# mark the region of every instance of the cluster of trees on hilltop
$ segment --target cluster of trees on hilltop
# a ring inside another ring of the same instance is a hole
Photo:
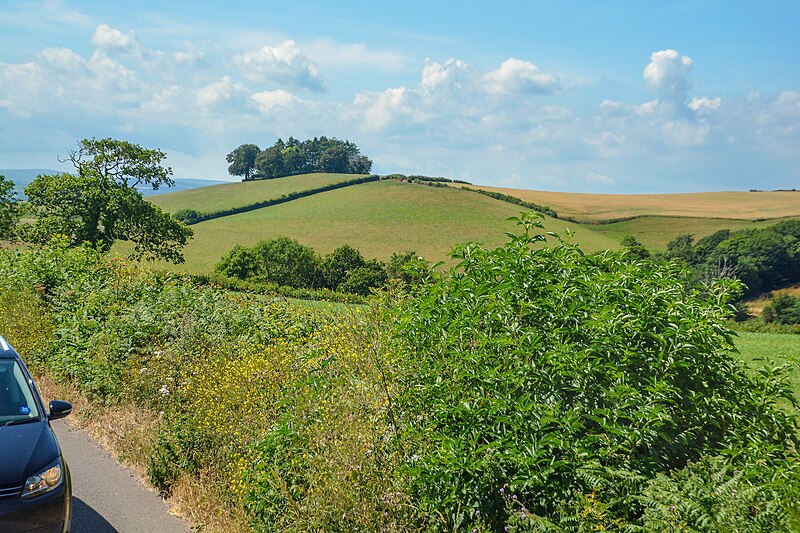
[[[243,177],[243,181],[275,178],[290,175],[315,172],[369,174],[373,162],[360,152],[359,148],[352,142],[323,136],[301,141],[291,137],[285,142],[279,138],[272,147],[261,150],[256,144],[243,144],[227,155],[226,160],[230,164],[228,170],[231,175]]]

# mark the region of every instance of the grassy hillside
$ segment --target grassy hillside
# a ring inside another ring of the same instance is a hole
[[[492,247],[506,241],[505,232],[514,230],[514,223],[506,220],[524,210],[518,206],[453,188],[439,188],[388,181],[381,181],[326,192],[267,208],[199,223],[193,226],[195,237],[185,249],[186,263],[178,268],[191,272],[206,272],[212,270],[217,261],[236,244],[251,246],[260,240],[286,235],[312,247],[325,254],[345,243],[355,246],[368,258],[387,259],[394,252],[413,250],[429,260],[442,260],[453,245],[468,241],[478,241]],[[577,231],[576,241],[588,250],[618,248],[618,243],[586,227],[553,219],[546,219],[546,229],[561,233],[568,227]]]
[[[684,233],[693,234],[696,240],[722,229],[737,230],[747,228],[764,227],[777,223],[775,219],[755,222],[745,220],[714,218],[647,216],[641,218],[606,224],[591,225],[592,229],[614,240],[620,241],[627,235],[632,235],[647,248],[652,251],[664,251],[668,242],[672,240],[678,235]]]
[[[754,369],[779,365],[789,365],[787,378],[795,394],[800,398],[800,335],[786,334],[762,333],[741,332],[735,340],[735,344],[740,353],[739,357],[750,367]]]
[[[769,192],[722,192],[663,194],[600,194],[568,193],[489,187],[481,186],[477,188],[511,195],[527,201],[551,207],[562,217],[595,222],[634,216],[647,215],[736,219],[748,220],[800,216],[800,192],[791,191]]]
[[[351,174],[324,174],[319,173],[264,180],[221,184],[203,188],[163,194],[148,199],[166,211],[174,213],[182,209],[190,209],[202,212],[210,212],[239,207],[280,197],[285,194],[313,189],[353,179],[360,176]]]

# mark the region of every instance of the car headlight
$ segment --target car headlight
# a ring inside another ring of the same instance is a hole
[[[24,485],[21,497],[28,498],[41,495],[51,491],[58,487],[63,482],[63,477],[61,461],[59,460],[50,465],[48,468],[35,475],[30,476],[26,481]]]

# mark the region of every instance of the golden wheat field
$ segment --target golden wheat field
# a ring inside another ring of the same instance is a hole
[[[653,215],[755,220],[800,216],[800,191],[738,192],[716,192],[661,194],[605,194],[571,193],[475,186],[480,189],[514,196],[526,201],[549,207],[557,212],[560,217],[595,222],[636,216]]]

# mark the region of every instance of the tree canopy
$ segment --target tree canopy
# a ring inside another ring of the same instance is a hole
[[[360,152],[359,148],[352,142],[323,136],[301,141],[291,137],[285,142],[279,138],[273,145],[261,151],[256,144],[242,144],[225,157],[230,164],[228,170],[231,175],[240,176],[245,180],[268,179],[295,174],[315,172],[369,174],[373,162]]]
[[[255,168],[256,159],[261,151],[257,145],[253,144],[243,144],[227,155],[226,159],[229,164],[228,171],[231,175],[242,176],[244,180],[249,180],[251,177]]]
[[[8,239],[12,237],[14,228],[19,214],[15,190],[13,182],[0,175],[0,239]]]
[[[157,149],[148,149],[132,143],[108,138],[80,140],[78,149],[69,152],[68,159],[76,168],[77,174],[64,173],[38,176],[25,190],[29,205],[36,219],[35,223],[25,230],[27,240],[43,243],[58,235],[66,236],[71,243],[77,245],[87,242],[105,251],[117,240],[128,241],[134,244],[131,258],[162,259],[177,263],[184,261],[181,250],[192,235],[192,230],[153,204],[146,201],[136,187],[145,185],[157,190],[161,185],[172,186],[171,169],[160,164],[167,154]]]
[[[721,230],[694,243],[693,235],[681,234],[667,245],[666,258],[683,260],[691,267],[697,278],[705,280],[722,277],[737,277],[746,284],[744,295],[748,296],[784,287],[800,281],[800,220],[786,220],[765,228],[754,228],[735,231]]]

